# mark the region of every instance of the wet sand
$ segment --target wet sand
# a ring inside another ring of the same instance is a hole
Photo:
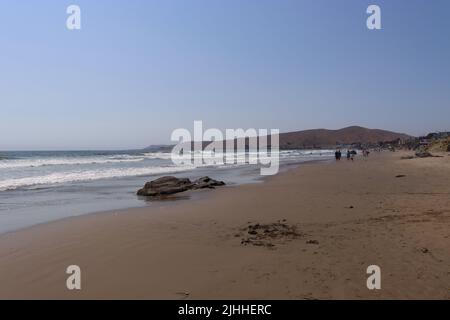
[[[198,199],[157,203],[150,207],[87,215],[45,224],[0,236],[0,298],[51,299],[120,299],[378,299],[450,299],[450,157],[401,160],[405,152],[371,154],[369,159],[357,158],[355,162],[343,160],[338,163],[323,163],[305,164],[267,179],[264,183],[208,190]],[[66,287],[66,267],[73,264],[81,266],[82,291],[69,291]],[[381,290],[368,290],[366,286],[366,268],[370,265],[381,266]]]

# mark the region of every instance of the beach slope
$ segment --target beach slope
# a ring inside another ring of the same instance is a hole
[[[0,236],[0,298],[120,299],[330,299],[425,298],[450,299],[450,157],[401,160],[402,152],[373,154],[367,159],[357,158],[354,162],[343,160],[338,163],[323,163],[305,164],[267,179],[265,183],[223,188],[205,194],[199,199],[157,203],[151,207],[88,215],[45,224]],[[77,264],[81,268],[82,290],[70,291],[66,287],[66,267]],[[368,290],[366,269],[370,264],[381,267],[381,290]]]

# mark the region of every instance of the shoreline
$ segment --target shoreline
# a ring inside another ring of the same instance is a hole
[[[446,269],[450,262],[448,229],[449,223],[449,188],[446,182],[450,172],[444,158],[400,160],[401,152],[370,155],[369,159],[358,158],[353,164],[342,159],[340,163],[302,163],[275,176],[264,179],[264,183],[230,186],[211,191],[199,200],[161,202],[154,206],[92,213],[45,223],[0,235],[0,298],[49,298],[76,299],[80,298],[195,299],[241,298],[245,299],[410,298],[449,298],[450,274]],[[365,264],[371,264],[378,259],[387,278],[383,283],[383,291],[369,291],[365,286]],[[65,265],[79,264],[85,277],[82,290],[78,292],[68,291],[65,287]],[[260,236],[257,240],[242,244],[248,238],[247,227],[257,224],[267,229],[270,237]],[[287,238],[272,232],[270,228],[280,221],[297,231]],[[405,173],[406,178],[395,178],[394,173]],[[424,185],[414,184],[424,179],[428,182]]]
[[[150,208],[161,203],[167,204],[186,201],[192,202],[209,195],[205,194],[212,190],[195,190],[194,192],[188,191],[170,196],[168,199],[162,200],[147,200],[134,194],[134,197],[144,204],[139,205],[121,206],[116,209],[97,210],[74,214],[69,216],[63,216],[52,220],[35,223],[33,224],[15,229],[0,232],[0,236],[22,231],[32,228],[41,226],[49,223],[53,223],[69,219],[81,217],[88,215],[99,214],[104,214],[141,208]],[[279,175],[304,164],[312,163],[327,162],[332,161],[329,159],[316,159],[312,160],[287,162],[280,167]],[[215,191],[221,188],[225,188],[262,183],[273,176],[257,176],[246,182],[228,182],[226,186],[218,188]],[[182,175],[187,177],[198,176],[198,172],[192,171],[182,172]],[[157,178],[155,177],[148,177],[146,181],[150,181]],[[172,173],[167,175],[179,176],[179,173]],[[110,181],[117,181],[113,177]],[[136,191],[139,187],[141,186],[136,186]],[[226,169],[230,171],[234,169]]]

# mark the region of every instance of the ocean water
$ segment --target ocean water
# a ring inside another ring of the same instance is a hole
[[[147,152],[140,150],[129,150],[125,151],[42,151],[0,152],[0,234],[38,224],[67,217],[94,212],[152,205],[152,201],[136,196],[136,191],[146,182],[164,175],[174,175],[193,179],[206,175],[225,181],[228,185],[250,183],[261,181],[259,166],[246,163],[227,165],[196,165],[190,164],[176,165],[172,162],[170,153],[158,152]],[[306,161],[331,159],[334,155],[334,150],[292,150],[280,152],[280,165],[281,169],[287,165]],[[244,158],[245,154],[237,156]],[[195,157],[204,155],[192,155]]]

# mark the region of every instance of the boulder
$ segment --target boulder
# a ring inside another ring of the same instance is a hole
[[[226,184],[222,181],[214,180],[209,177],[205,176],[198,179],[193,182],[187,178],[178,178],[171,176],[165,176],[146,183],[143,188],[137,191],[137,195],[142,196],[157,197],[162,196],[169,195],[182,192],[189,190],[208,188],[213,189],[217,186],[222,186]]]
[[[144,196],[157,196],[168,195],[172,194],[186,191],[192,188],[192,183],[189,179],[185,178],[180,179],[172,176],[165,176],[152,181],[146,183],[142,189],[138,190],[137,195]]]
[[[226,184],[222,181],[214,180],[207,176],[204,176],[194,181],[193,188],[194,189],[199,189],[208,188],[213,189],[217,186],[222,186]]]
[[[433,156],[430,152],[424,151],[417,151],[415,154],[416,157],[421,158],[433,157]]]

